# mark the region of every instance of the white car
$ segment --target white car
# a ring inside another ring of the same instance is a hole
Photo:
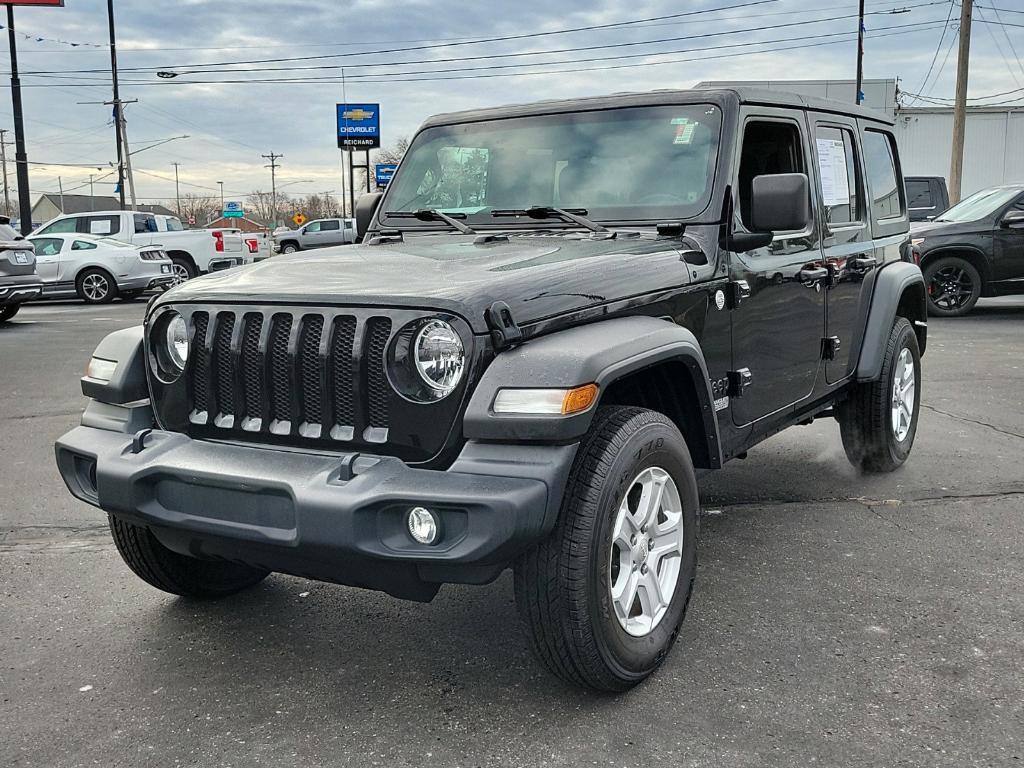
[[[159,246],[136,246],[110,238],[74,233],[32,235],[28,239],[34,247],[38,272],[43,282],[43,297],[77,296],[87,303],[95,304],[108,302],[119,296],[127,301],[135,298],[148,289],[169,287],[176,282],[173,262]]]

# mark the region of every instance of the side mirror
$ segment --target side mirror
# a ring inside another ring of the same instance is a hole
[[[379,192],[363,194],[356,202],[355,215],[356,237],[360,242],[365,235],[380,203],[383,193]]]
[[[808,177],[801,173],[758,175],[752,180],[751,219],[752,229],[756,232],[800,231],[806,228],[811,220]]]
[[[1004,215],[1000,222],[1000,227],[1006,229],[1020,229],[1024,228],[1024,210],[1011,210]]]

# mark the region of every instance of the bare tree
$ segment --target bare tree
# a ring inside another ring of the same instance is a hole
[[[378,148],[373,154],[372,164],[398,164],[407,150],[409,145],[409,139],[406,137],[399,137],[391,146]]]
[[[323,195],[313,194],[294,200],[294,207],[297,211],[301,211],[308,219],[329,218],[336,216],[338,211],[338,207],[336,202],[332,196],[325,194]]]
[[[190,193],[186,193],[180,197],[180,214],[183,221],[186,225],[194,219],[195,226],[202,227],[219,216],[220,206],[218,198]],[[175,199],[164,204],[168,209],[176,211],[178,203]]]
[[[277,213],[273,209],[273,196],[270,191],[254,190],[247,196],[245,207],[248,217],[265,224],[271,224],[276,220],[290,218],[290,213],[294,207],[290,197],[286,194],[279,191],[277,195]]]

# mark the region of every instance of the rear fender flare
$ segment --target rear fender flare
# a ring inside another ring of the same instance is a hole
[[[924,279],[921,270],[917,265],[905,262],[894,262],[879,271],[875,280],[856,372],[856,380],[861,381],[875,381],[881,374],[887,342],[901,303],[918,337],[922,355],[925,348],[927,324],[927,303]]]

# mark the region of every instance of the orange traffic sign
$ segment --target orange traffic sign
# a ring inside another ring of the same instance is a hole
[[[307,220],[304,214],[298,211],[292,218],[293,223],[297,226],[302,226]]]

